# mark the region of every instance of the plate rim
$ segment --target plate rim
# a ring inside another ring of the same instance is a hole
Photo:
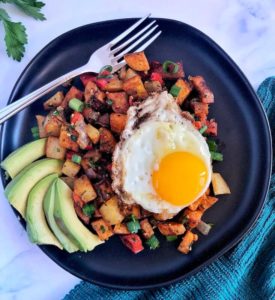
[[[246,76],[235,62],[213,39],[203,32],[195,27],[186,23],[177,20],[166,18],[151,17],[148,19],[161,20],[177,24],[181,26],[185,26],[189,30],[195,33],[210,44],[226,60],[242,79],[247,89],[253,94],[259,109],[265,122],[268,146],[268,176],[265,180],[261,199],[257,208],[254,212],[252,217],[246,225],[234,239],[226,246],[211,257],[192,270],[187,273],[172,279],[163,281],[159,283],[149,284],[141,284],[136,286],[111,284],[90,278],[76,271],[71,269],[61,262],[56,259],[48,250],[43,248],[43,246],[38,246],[45,254],[59,266],[71,274],[83,280],[97,285],[103,287],[112,288],[118,290],[130,290],[153,289],[164,287],[190,277],[205,267],[209,265],[238,244],[241,240],[253,227],[262,211],[268,193],[272,171],[272,138],[270,126],[267,115],[264,109],[263,105]],[[118,21],[135,21],[139,18],[119,18],[91,23],[79,26],[69,30],[56,37],[48,43],[33,57],[20,74],[13,87],[10,95],[7,104],[14,102],[14,97],[17,92],[20,82],[30,68],[35,62],[48,48],[57,43],[59,39],[87,27],[100,25],[108,23],[115,23]],[[3,155],[4,142],[2,137],[5,135],[6,129],[6,124],[4,123],[0,130],[0,155]],[[24,221],[11,205],[14,213],[24,228]],[[3,189],[5,181],[4,173],[1,169],[1,178]]]

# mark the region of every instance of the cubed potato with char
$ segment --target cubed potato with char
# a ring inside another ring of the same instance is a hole
[[[97,144],[99,142],[100,136],[99,130],[90,124],[87,124],[86,127],[86,132],[88,136],[92,142],[93,144]]]
[[[56,116],[52,115],[49,115],[45,118],[44,123],[44,129],[47,136],[53,136],[58,137],[60,134],[62,124],[61,122]]]
[[[60,106],[64,98],[64,95],[62,91],[58,91],[57,93],[53,95],[53,96],[43,103],[44,109],[46,110],[50,110],[59,106]]]
[[[177,103],[180,105],[184,102],[188,95],[191,93],[192,89],[191,85],[186,81],[182,79],[178,79],[176,83],[174,84],[180,88],[180,90],[176,98]]]
[[[151,225],[148,220],[149,219],[144,219],[140,221],[140,224],[143,236],[144,236],[144,238],[148,239],[152,237],[154,235],[154,231]]]
[[[173,218],[175,214],[169,213],[166,211],[163,212],[158,214],[153,214],[153,215],[156,220],[163,221]]]
[[[230,194],[231,193],[230,189],[228,185],[224,179],[221,175],[220,173],[213,173],[212,176],[212,183],[214,195]]]
[[[113,225],[121,223],[124,218],[125,217],[121,214],[118,203],[118,200],[116,196],[114,196],[108,200],[104,203],[102,204],[99,210],[104,220],[108,222],[109,224]]]
[[[137,71],[148,71],[150,68],[148,61],[143,51],[141,52],[130,53],[123,56],[128,66]]]
[[[96,192],[93,186],[90,181],[86,175],[82,175],[82,176],[74,180],[74,193],[75,193],[81,197],[81,198],[84,202],[88,202],[94,200],[97,196]]]
[[[199,223],[203,214],[203,211],[201,210],[191,211],[190,209],[186,209],[184,212],[185,217],[187,218],[189,227],[192,228],[196,228]]]
[[[100,151],[103,152],[108,153],[112,153],[114,150],[116,143],[116,141],[112,133],[107,129],[102,127],[102,128],[99,129],[100,135]]]
[[[213,206],[218,200],[218,198],[212,196],[208,196],[202,199],[200,204],[199,207],[200,210],[204,211]]]
[[[128,107],[129,109],[128,97],[126,93],[124,92],[117,92],[115,93],[109,93],[107,94],[107,98],[112,101],[112,108],[115,113],[127,113]]]
[[[66,150],[65,148],[60,145],[60,143],[59,138],[50,136],[50,137],[47,138],[46,147],[46,157],[51,158],[63,160],[65,158]]]
[[[45,138],[47,135],[46,130],[45,132],[44,123],[46,118],[44,116],[40,115],[36,115],[36,118],[39,131],[39,137],[41,138]]]
[[[157,225],[158,228],[161,233],[162,234],[166,236],[175,235],[182,235],[186,230],[183,224],[178,223],[174,222],[169,222],[167,223],[161,223]]]
[[[148,94],[140,77],[140,76],[137,75],[133,77],[124,81],[123,84],[123,90],[129,95],[144,99],[148,97]]]
[[[83,96],[83,92],[78,89],[74,86],[72,86],[65,96],[61,104],[62,107],[65,108],[67,107],[70,100],[74,98],[76,98],[80,100],[81,100]]]
[[[198,235],[195,234],[190,231],[187,231],[177,249],[181,252],[185,254],[187,254],[193,249],[191,248],[193,243],[198,240]]]
[[[189,76],[189,78],[188,78],[191,82],[196,90],[199,92],[200,98],[203,103],[208,103],[206,104],[213,103],[214,101],[214,95],[210,89],[207,85],[203,77],[201,76],[193,76],[195,77]]]
[[[127,120],[127,115],[118,113],[111,113],[110,118],[110,122],[111,130],[119,134],[124,130]]]
[[[111,226],[104,220],[103,219],[99,219],[91,223],[91,224],[93,228],[94,229],[101,240],[107,240],[113,235],[113,231]]]
[[[79,148],[79,146],[77,142],[76,143],[77,137],[78,136],[73,135],[68,129],[67,126],[62,126],[61,129],[59,138],[60,142],[60,145],[65,148],[71,150],[75,152],[78,152]],[[74,137],[72,136],[76,137],[74,141],[72,138]]]
[[[98,89],[97,85],[93,82],[92,81],[88,81],[87,85],[85,86],[84,97],[86,103],[90,102],[90,101],[95,94],[98,90]]]
[[[122,81],[117,78],[114,78],[110,80],[104,88],[105,91],[112,92],[118,92],[123,90],[123,85]]]
[[[138,75],[137,72],[136,73],[133,69],[129,68],[128,68],[126,72],[124,80],[126,80]]]
[[[67,159],[64,164],[62,169],[62,173],[68,176],[69,177],[75,177],[79,171],[81,167],[80,165],[75,163],[70,160]]]
[[[130,234],[130,233],[126,224],[120,223],[118,224],[116,224],[113,229],[114,234]]]

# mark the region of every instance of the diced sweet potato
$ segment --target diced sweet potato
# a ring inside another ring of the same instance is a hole
[[[39,137],[41,138],[45,138],[47,135],[46,130],[45,132],[44,123],[46,118],[44,116],[40,115],[36,115],[36,118],[39,131]]]
[[[127,80],[133,77],[138,75],[137,72],[136,73],[133,69],[129,68],[128,68],[126,72],[126,74],[124,80]]]
[[[100,136],[99,130],[90,124],[89,124],[87,125],[86,126],[86,132],[88,136],[92,142],[93,144],[97,144],[99,142]]]
[[[84,202],[88,202],[94,200],[97,196],[97,195],[90,181],[86,175],[82,175],[81,177],[77,178],[74,182],[74,192],[81,197],[81,198]]]
[[[212,183],[214,194],[215,195],[229,194],[231,193],[230,189],[228,185],[221,175],[220,173],[213,173],[212,176]]]
[[[112,153],[114,150],[116,143],[116,141],[114,137],[110,131],[111,130],[109,130],[105,128],[101,128],[99,129],[100,135],[100,151],[103,152],[108,153]]]
[[[115,225],[113,230],[114,234],[130,234],[130,233],[126,225],[122,223],[117,224]]]
[[[169,222],[167,223],[159,223],[157,226],[159,230],[161,233],[162,234],[166,236],[175,235],[182,235],[186,230],[183,224],[178,223],[174,222]]]
[[[208,114],[209,110],[209,105],[205,103],[195,101],[191,103],[191,106],[194,111],[195,116],[196,116],[202,119],[205,119]]]
[[[192,90],[192,89],[189,83],[186,81],[180,78],[181,79],[178,79],[176,83],[174,84],[180,88],[180,90],[177,97],[176,98],[177,103],[180,105],[183,103]]]
[[[103,89],[104,90],[110,92],[119,92],[123,90],[123,85],[122,81],[117,78],[112,78],[114,79],[111,79]]]
[[[189,79],[193,85],[195,89],[199,92],[200,98],[203,103],[208,103],[206,104],[213,103],[214,101],[214,95],[210,89],[207,85],[203,77],[201,76],[193,76],[195,77],[189,76]]]
[[[46,157],[51,158],[63,160],[65,158],[66,150],[65,148],[60,145],[60,143],[59,138],[50,136],[50,137],[47,138],[46,147]]]
[[[140,224],[143,236],[144,236],[144,238],[148,239],[152,237],[154,235],[154,231],[151,225],[148,220],[149,219],[142,219],[144,220],[140,221]]]
[[[198,209],[201,204],[204,198],[205,200],[206,196],[205,194],[203,195],[198,199],[190,205],[187,207],[191,210],[194,211]]]
[[[148,97],[148,94],[146,90],[140,77],[140,76],[137,75],[133,77],[124,81],[123,84],[123,90],[129,95],[138,97],[143,99]]]
[[[93,228],[94,229],[101,240],[107,240],[113,235],[113,231],[111,226],[104,220],[103,219],[99,219],[91,223],[91,224]]]
[[[50,110],[59,106],[60,106],[64,98],[64,96],[63,92],[59,91],[57,93],[53,95],[53,96],[43,103],[44,109],[46,110]]]
[[[88,81],[85,87],[84,96],[85,102],[88,103],[90,102],[92,97],[95,95],[96,91],[98,91],[98,88],[96,84],[92,81]]]
[[[203,211],[200,210],[192,211],[190,209],[186,209],[184,213],[188,221],[188,224],[190,228],[195,228],[198,224],[200,221],[203,214]]]
[[[65,108],[67,107],[70,100],[74,98],[80,99],[81,100],[83,96],[83,92],[78,89],[74,86],[72,86],[65,96],[65,97],[62,102],[61,105],[64,109]]]
[[[210,196],[206,196],[206,197],[202,199],[200,204],[199,207],[200,210],[204,211],[213,206],[218,200],[218,198]]]
[[[121,223],[124,218],[124,217],[121,213],[118,204],[118,200],[116,196],[114,196],[102,204],[99,210],[104,220],[108,222],[109,224],[113,225]]]
[[[51,114],[47,116],[44,121],[44,129],[47,136],[53,136],[58,137],[60,134],[60,132],[62,124],[60,120],[55,116]]]
[[[197,241],[198,239],[198,235],[195,234],[190,231],[187,231],[177,249],[181,252],[185,254],[187,254],[191,251],[193,242]]]
[[[59,140],[60,141],[60,145],[65,148],[71,150],[75,152],[78,152],[79,148],[79,146],[76,141],[77,137],[78,136],[76,136],[70,132],[66,126],[62,126],[61,128]],[[76,137],[76,139],[74,140],[71,138]]]
[[[109,93],[107,94],[107,98],[112,101],[112,108],[114,112],[119,113],[126,113],[129,107],[128,98],[127,94],[124,92],[117,92],[115,93]]]
[[[68,176],[69,177],[75,177],[79,171],[81,167],[80,165],[75,163],[70,160],[67,159],[64,164],[62,169],[62,173]]]
[[[128,66],[137,71],[148,71],[150,67],[147,59],[143,51],[141,52],[130,53],[123,56]]]
[[[111,129],[112,131],[120,134],[124,129],[127,121],[127,115],[123,114],[115,113],[111,113],[110,118],[110,123]]]

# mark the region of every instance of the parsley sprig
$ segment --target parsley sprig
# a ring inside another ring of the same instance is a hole
[[[15,60],[20,61],[24,54],[25,50],[25,46],[28,42],[27,38],[26,29],[24,25],[20,22],[16,22],[12,21],[9,15],[6,10],[0,7],[0,22],[2,22],[5,32],[5,38],[4,38],[6,46],[6,50],[9,57],[11,57]],[[0,0],[0,4],[5,3],[13,4],[15,5],[26,14],[32,17],[37,20],[45,20],[45,16],[41,13],[41,9],[45,4],[42,2],[35,0]]]

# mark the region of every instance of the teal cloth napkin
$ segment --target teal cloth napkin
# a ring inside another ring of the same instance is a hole
[[[275,168],[273,159],[273,168],[270,188],[269,193],[262,211],[258,219],[252,228],[245,236],[240,243],[217,260],[194,275],[180,282],[166,287],[153,290],[128,291],[124,290],[118,290],[100,287],[83,281],[79,284],[65,296],[64,300],[79,300],[110,299],[114,300],[135,299],[180,299],[205,299],[209,300],[224,299],[251,299],[262,300],[275,299],[275,233],[274,229],[275,219],[275,213],[274,209],[275,199]],[[269,77],[260,86],[257,92],[267,113],[271,128],[273,140],[273,149],[275,149],[274,145],[275,137],[275,77]]]

